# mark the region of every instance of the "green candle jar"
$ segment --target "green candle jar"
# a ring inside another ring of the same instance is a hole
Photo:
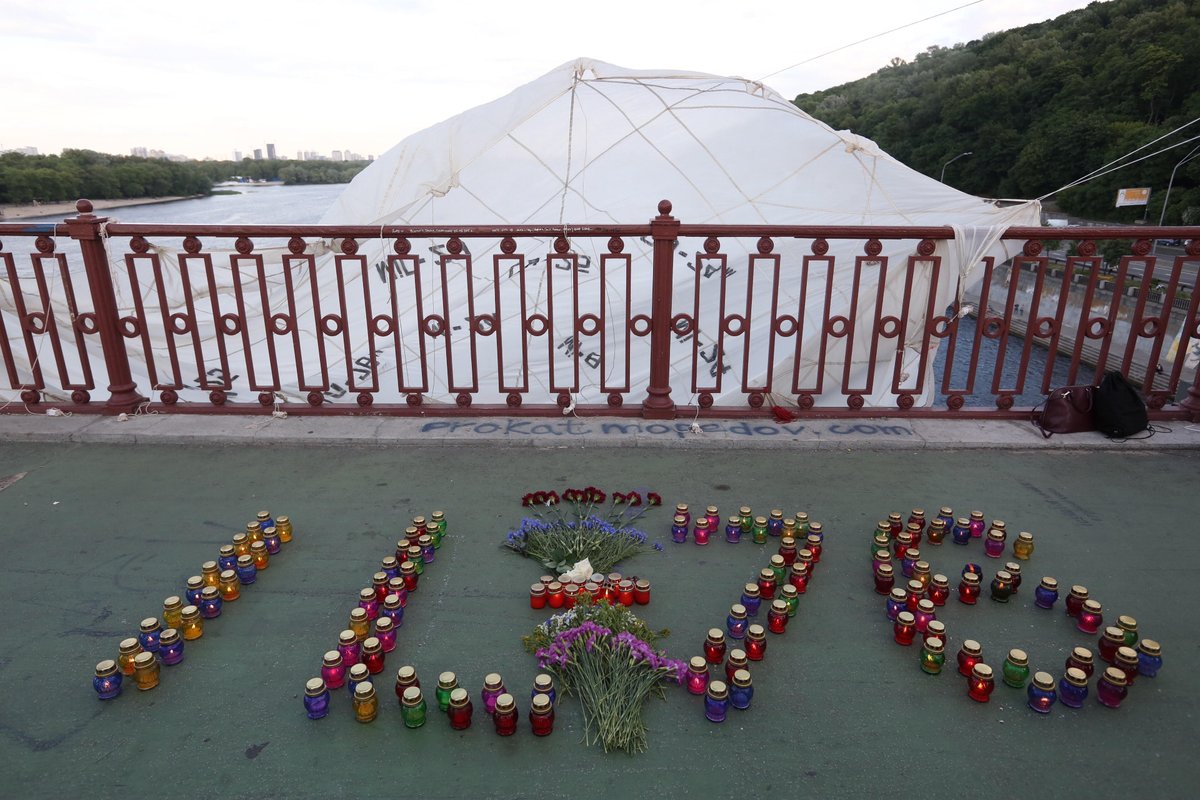
[[[404,723],[407,728],[418,728],[425,724],[427,713],[427,707],[420,688],[416,686],[410,686],[405,689],[402,697],[401,714]]]
[[[1002,672],[1002,680],[1008,686],[1015,688],[1024,688],[1030,676],[1030,671],[1027,654],[1021,649],[1011,649],[1003,665]]]
[[[940,637],[930,637],[925,640],[919,656],[921,669],[927,674],[936,675],[940,673],[945,662],[944,643]]]
[[[453,672],[447,671],[439,674],[438,684],[435,690],[435,696],[440,710],[444,712],[449,708],[452,693],[454,689],[458,688],[458,684],[456,676]]]
[[[757,544],[765,544],[767,540],[768,532],[767,518],[762,516],[754,517],[752,528],[752,541]]]

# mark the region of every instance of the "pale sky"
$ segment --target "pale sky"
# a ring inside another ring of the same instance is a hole
[[[815,3],[810,0],[766,0],[744,4],[706,0],[610,0],[598,3],[545,2],[541,0],[360,0],[267,2],[210,0],[200,3],[124,0],[100,5],[69,0],[0,0],[0,149],[33,146],[45,154],[78,147],[125,155],[136,145],[189,156],[228,159],[236,148],[246,155],[272,141],[282,157],[295,158],[298,150],[347,150],[378,156],[409,134],[506,93],[573,59],[586,56],[630,68],[671,68],[758,79],[816,55],[962,5],[971,0],[865,0]],[[870,75],[896,55],[908,60],[930,45],[949,46],[993,32],[1038,22],[1087,5],[1086,0],[984,0],[770,77],[765,82],[788,98]]]

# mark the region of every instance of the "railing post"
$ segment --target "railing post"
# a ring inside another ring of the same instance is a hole
[[[109,383],[108,388],[110,395],[105,405],[112,413],[129,412],[147,400],[137,392],[131,373],[124,341],[119,326],[119,318],[114,289],[101,229],[108,218],[92,215],[93,204],[85,198],[76,203],[78,216],[64,219],[70,236],[79,242],[90,289],[99,337],[102,346]]]
[[[673,265],[680,222],[671,216],[672,204],[664,199],[658,205],[659,215],[650,221],[653,243],[653,268],[651,294],[652,306],[650,340],[651,355],[647,396],[642,405],[642,417],[648,419],[674,419],[676,415],[675,405],[671,398],[670,373],[671,326],[673,285]]]

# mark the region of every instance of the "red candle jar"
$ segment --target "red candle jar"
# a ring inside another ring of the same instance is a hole
[[[547,586],[546,597],[546,602],[549,607],[555,609],[562,608],[565,602],[564,589],[563,585],[557,581],[553,581]]]
[[[1103,623],[1102,608],[1100,603],[1092,599],[1084,600],[1082,608],[1077,617],[1077,629],[1085,633],[1094,634],[1101,628]]]
[[[781,634],[785,632],[789,618],[787,612],[787,603],[781,599],[776,599],[772,603],[767,615],[768,630],[775,634]]]
[[[1066,612],[1069,617],[1077,617],[1082,609],[1084,602],[1089,598],[1089,592],[1086,587],[1079,585],[1073,585],[1068,596],[1065,601]]]
[[[597,602],[604,599],[605,593],[601,588],[600,584],[590,579],[589,581],[585,582],[582,588],[582,593],[590,596]]]
[[[451,728],[455,730],[464,730],[470,727],[473,711],[473,706],[467,690],[460,687],[453,689],[450,693],[447,715]]]
[[[1138,674],[1139,668],[1139,660],[1137,651],[1132,648],[1126,646],[1122,646],[1118,648],[1114,658],[1114,666],[1125,674],[1127,684],[1131,686]]]
[[[894,574],[894,570],[891,564],[881,564],[876,568],[874,577],[875,593],[882,595],[889,595],[895,584]]]
[[[695,545],[708,545],[713,528],[709,527],[709,519],[706,517],[696,519],[694,528],[693,539]]]
[[[802,562],[798,561],[792,565],[789,575],[789,583],[794,586],[799,594],[805,594],[808,581],[808,574],[807,565]]]
[[[745,649],[748,660],[761,661],[765,656],[765,652],[767,645],[764,627],[758,624],[748,625],[745,642]]]
[[[513,696],[508,693],[503,693],[497,698],[493,717],[496,733],[501,736],[513,735],[517,727],[519,714]]]
[[[554,705],[548,695],[539,693],[532,698],[529,718],[532,732],[536,736],[545,736],[550,734],[553,730],[555,715]]]
[[[680,503],[676,505],[675,516],[682,518],[682,524],[686,526],[691,523],[691,518],[689,508],[686,503]]]
[[[930,619],[923,633],[923,639],[927,641],[930,637],[935,637],[940,639],[946,643],[946,626],[942,621],[935,619]]]
[[[341,653],[335,649],[325,653],[322,661],[321,676],[328,688],[334,689],[341,688],[345,683],[346,668],[343,663]]]
[[[748,670],[748,659],[746,651],[736,648],[730,650],[725,665],[725,672],[727,681],[731,681],[735,672],[739,670]]]
[[[690,659],[685,680],[685,684],[688,692],[694,695],[702,695],[706,693],[709,680],[708,663],[704,657],[697,656]]]
[[[936,619],[935,607],[931,601],[927,599],[921,599],[918,603],[918,608],[914,615],[917,632],[924,634],[930,622]]]
[[[539,582],[531,585],[530,592],[530,608],[538,610],[545,608],[547,601],[545,585]]]
[[[915,614],[918,609],[919,602],[926,597],[924,587],[918,580],[909,580],[905,586],[907,594],[906,605],[907,610]]]
[[[645,605],[649,604],[650,600],[651,585],[649,581],[644,579],[639,579],[635,582],[633,593],[635,603],[639,605]]]
[[[1017,594],[1022,581],[1021,564],[1014,562],[1005,562],[1005,571],[1009,572],[1012,582],[1012,587],[1013,594]]]
[[[872,561],[872,572],[882,564],[892,564],[893,560],[890,550],[884,549],[876,549],[874,553]]]
[[[708,505],[705,514],[708,530],[711,531],[716,530],[720,522],[719,508],[715,505]]]
[[[624,578],[621,573],[614,572],[607,574],[604,584],[608,591],[608,598],[611,602],[616,600],[616,594],[618,586]]]
[[[548,587],[549,585],[555,581],[555,577],[550,575],[544,575],[539,578],[539,582]]]
[[[912,547],[919,547],[920,545],[923,534],[923,526],[911,522],[906,524],[905,530],[912,540]]]
[[[926,591],[927,596],[935,606],[944,606],[950,594],[949,580],[946,576],[939,573],[932,576]]]
[[[361,662],[367,667],[370,674],[378,674],[383,671],[385,658],[381,642],[378,637],[372,636],[365,639],[362,644],[361,655]]]
[[[397,565],[407,559],[407,550],[410,545],[411,547],[412,540],[405,537],[398,540],[396,544],[395,557],[397,561]]]
[[[616,590],[617,601],[623,606],[629,607],[634,604],[634,582],[629,579],[623,579],[618,584]]]
[[[980,644],[974,640],[966,639],[963,643],[957,656],[958,668],[959,673],[965,676],[970,676],[975,665],[979,664],[982,660],[982,649]]]
[[[893,512],[888,515],[888,523],[890,535],[894,538],[900,534],[904,529],[904,525],[902,521],[902,515],[898,512]]]
[[[783,559],[785,565],[789,567],[795,563],[797,555],[797,548],[795,539],[784,535],[781,539],[778,553]]]
[[[1089,680],[1094,671],[1094,660],[1092,651],[1084,647],[1075,647],[1066,660],[1065,665],[1065,669],[1076,668],[1083,672]]]
[[[1111,665],[1115,659],[1117,648],[1124,646],[1124,633],[1119,627],[1109,626],[1104,628],[1104,630],[1098,644],[1098,650],[1100,658]]]
[[[578,600],[581,588],[577,585],[572,583],[563,587],[564,607],[568,609],[574,608]]]
[[[992,668],[984,663],[976,663],[972,669],[971,675],[968,679],[968,696],[977,702],[986,703],[994,689],[995,685]]]
[[[707,662],[713,664],[720,664],[725,657],[727,647],[725,634],[722,630],[715,628],[709,630],[703,645],[704,656]]]
[[[402,701],[405,690],[410,687],[420,688],[420,682],[414,667],[407,665],[399,668],[397,674],[395,685],[395,693]]]
[[[907,551],[912,545],[912,538],[907,532],[903,531],[892,541],[893,553],[897,559],[903,559]]]
[[[1103,705],[1110,708],[1118,708],[1128,694],[1126,675],[1119,669],[1115,667],[1108,667],[1097,682],[1097,700]]]
[[[390,577],[386,572],[381,571],[374,573],[372,579],[372,587],[375,592],[377,601],[382,603],[388,593],[388,582]]]
[[[925,514],[924,510],[920,508],[914,508],[911,512],[907,520],[907,525],[916,525],[919,531],[923,531],[926,523]]]
[[[980,581],[979,576],[973,573],[966,573],[962,577],[958,587],[958,594],[960,602],[970,605],[976,604],[980,594]]]
[[[806,538],[806,547],[812,554],[812,559],[814,563],[820,563],[821,555],[823,548],[823,541],[820,535],[813,533],[809,533]]]
[[[416,564],[410,560],[405,560],[400,564],[401,574],[407,592],[416,592],[419,580]]]
[[[912,644],[917,632],[914,615],[910,612],[906,611],[902,611],[898,615],[893,627],[894,635],[894,639],[896,643],[904,646],[908,646]]]
[[[757,581],[761,598],[764,600],[771,600],[775,598],[776,581],[775,574],[773,570],[769,568],[763,568],[760,572]]]
[[[806,567],[810,580],[814,570],[814,563],[811,551],[806,548],[800,548],[797,553],[797,563],[802,563]]]

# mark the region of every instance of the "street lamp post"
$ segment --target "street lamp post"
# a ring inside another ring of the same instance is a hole
[[[1158,224],[1161,228],[1163,224],[1175,175],[1178,168],[1188,161],[1200,154],[1200,145],[1197,145],[1175,165],[1172,171],[1166,192]]]
[[[944,183],[944,175],[946,167],[955,161],[963,157],[970,156],[974,153],[972,151],[969,151],[961,153],[943,164],[939,181]]]

